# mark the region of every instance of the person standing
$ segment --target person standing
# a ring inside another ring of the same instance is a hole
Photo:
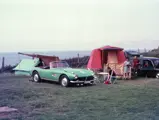
[[[127,57],[123,65],[123,69],[124,77],[123,75],[124,79],[130,79],[131,77],[130,73],[131,75],[131,66],[130,62],[128,58]]]
[[[133,60],[133,68],[135,73],[138,71],[139,67],[139,60],[136,55]]]

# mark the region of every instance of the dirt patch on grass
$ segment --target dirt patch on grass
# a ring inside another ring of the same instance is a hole
[[[9,120],[9,115],[8,114],[10,113],[0,113],[0,119],[4,120],[3,119],[5,120],[6,119],[8,118]]]

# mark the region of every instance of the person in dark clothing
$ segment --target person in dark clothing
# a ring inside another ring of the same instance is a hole
[[[139,59],[135,56],[133,60],[133,68],[137,70],[140,62]]]
[[[112,75],[112,77],[116,77],[116,73],[109,67],[108,66],[108,71],[109,75]]]
[[[135,56],[133,60],[133,68],[135,74],[137,71],[138,71],[140,62],[138,58]]]
[[[40,57],[39,60],[38,66],[40,67],[44,66],[44,63]]]
[[[107,69],[109,74],[108,75],[106,78],[105,84],[109,83],[107,82],[113,83],[114,83],[114,82],[116,78],[116,74],[109,66]]]

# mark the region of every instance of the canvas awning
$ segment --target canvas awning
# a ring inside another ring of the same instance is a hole
[[[19,52],[18,54],[29,56],[35,58],[40,58],[45,64],[45,65],[49,66],[49,63],[53,61],[59,61],[60,60],[59,57],[55,56],[49,56],[45,55],[33,54],[21,53]]]

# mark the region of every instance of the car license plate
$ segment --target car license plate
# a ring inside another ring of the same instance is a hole
[[[85,84],[90,83],[90,81],[86,81],[83,83],[87,83]]]

